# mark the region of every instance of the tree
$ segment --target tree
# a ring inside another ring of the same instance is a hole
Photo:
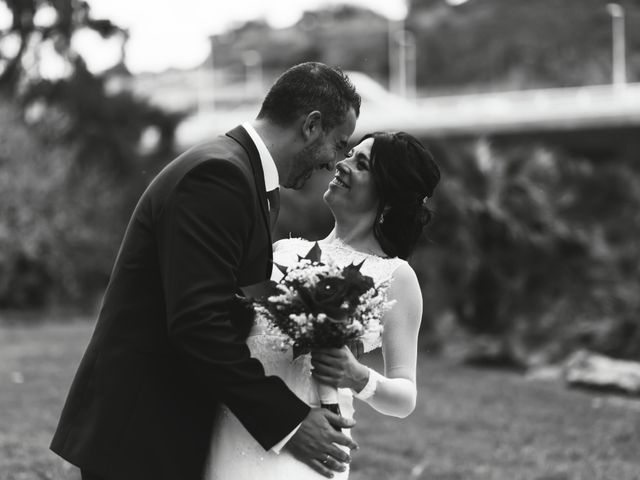
[[[605,0],[472,0],[457,6],[448,5],[445,1],[412,1],[406,26],[415,33],[418,48],[418,83],[424,88],[447,88],[465,86],[515,89],[538,87],[569,86],[609,83],[611,76],[611,24]],[[637,66],[640,62],[637,51],[640,44],[640,35],[638,29],[627,28],[627,35],[629,58],[629,80],[637,76]],[[625,8],[629,27],[638,21],[640,7],[637,2],[620,0]]]
[[[89,71],[83,58],[72,46],[73,36],[85,28],[95,31],[104,38],[118,36],[125,46],[128,36],[127,32],[109,20],[93,18],[88,3],[80,0],[0,0],[7,5],[12,15],[12,21],[7,31],[0,32],[5,42],[13,40],[17,47],[12,55],[0,48],[0,95],[19,99],[31,123],[56,124],[53,133],[63,140],[79,143],[78,156],[79,163],[100,162],[116,173],[127,174],[137,167],[139,156],[137,152],[140,137],[147,128],[157,128],[160,138],[154,155],[168,157],[172,148],[175,129],[183,115],[168,114],[122,90],[108,91],[107,84],[114,75],[129,75],[121,57],[118,67],[98,75]],[[64,65],[64,73],[52,79],[41,68],[46,55],[55,55]],[[53,114],[55,122],[47,121]],[[60,122],[60,116],[64,117],[65,122]]]
[[[7,6],[12,15],[11,26],[5,31],[1,32],[1,37],[14,39],[18,44],[16,52],[12,55],[0,50],[0,65],[2,69],[0,76],[0,86],[3,90],[13,92],[22,81],[28,81],[27,77],[34,68],[38,69],[39,59],[37,55],[33,66],[26,66],[25,56],[31,50],[37,54],[44,44],[51,43],[59,56],[67,63],[73,64],[78,56],[71,47],[71,41],[74,34],[81,29],[86,28],[96,31],[105,39],[114,35],[126,36],[126,32],[108,20],[91,18],[88,2],[76,0],[2,0]],[[47,20],[37,20],[45,15]]]
[[[174,155],[173,144],[174,133],[182,114],[169,114],[117,87],[118,77],[129,75],[122,57],[115,67],[99,74],[90,71],[81,55],[73,47],[73,36],[84,28],[96,31],[104,38],[119,36],[124,50],[128,33],[107,19],[93,19],[88,3],[77,0],[0,0],[9,10],[13,18],[7,30],[0,32],[0,112],[2,123],[12,127],[3,129],[0,156],[0,174],[14,176],[17,181],[7,181],[0,200],[3,204],[0,229],[11,233],[0,239],[4,246],[0,261],[0,272],[5,272],[0,287],[0,307],[31,307],[45,304],[54,298],[78,299],[90,298],[93,289],[100,289],[108,277],[111,262],[131,208],[150,177]],[[45,56],[55,57],[64,67],[53,77],[43,70]],[[157,143],[143,150],[141,140],[149,130],[156,132]],[[6,48],[12,41],[15,48]]]
[[[537,144],[524,144],[516,146],[494,145],[481,140],[471,148],[450,149],[450,156],[436,155],[442,162],[444,180],[434,195],[436,215],[430,234],[431,241],[417,263],[427,282],[425,305],[428,311],[437,308],[452,313],[459,324],[472,334],[491,340],[496,360],[526,364],[533,358],[556,362],[577,348],[586,347],[611,355],[638,358],[640,300],[635,292],[640,288],[639,246],[637,239],[640,234],[640,171],[634,163],[620,158],[601,158],[596,161],[572,156]]]

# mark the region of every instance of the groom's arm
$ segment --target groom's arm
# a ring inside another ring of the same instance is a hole
[[[213,160],[204,162],[187,173],[169,196],[156,218],[159,262],[165,297],[168,334],[171,342],[186,360],[209,392],[228,406],[263,447],[269,449],[293,431],[309,413],[309,407],[294,395],[278,377],[266,377],[261,363],[252,358],[245,342],[231,322],[230,307],[237,289],[237,276],[255,214],[249,181],[237,167],[226,161]]]

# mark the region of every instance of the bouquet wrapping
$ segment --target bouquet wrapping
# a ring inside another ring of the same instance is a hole
[[[382,331],[382,317],[391,304],[387,299],[388,281],[375,285],[372,278],[361,273],[360,269],[364,262],[341,267],[329,259],[323,261],[321,247],[316,243],[305,257],[299,257],[296,263],[287,267],[276,265],[284,275],[278,282],[270,281],[244,289],[245,295],[251,298],[256,314],[263,316],[267,321],[267,327],[270,332],[283,338],[279,348],[293,347],[294,357],[316,348],[340,348],[368,333]],[[316,382],[319,397],[322,406],[339,414],[337,388]]]

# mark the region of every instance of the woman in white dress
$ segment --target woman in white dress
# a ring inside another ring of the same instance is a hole
[[[384,316],[382,332],[372,332],[362,338],[362,350],[366,352],[382,347],[385,372],[377,372],[360,363],[349,348],[317,350],[292,360],[292,351],[283,352],[276,349],[279,339],[267,334],[263,321],[258,317],[247,341],[253,356],[261,360],[268,375],[279,375],[301,399],[313,406],[320,405],[313,380],[338,387],[341,415],[353,419],[353,397],[366,402],[382,414],[403,417],[411,413],[416,405],[416,369],[418,333],[422,314],[422,296],[416,275],[406,260],[414,248],[423,228],[431,218],[427,203],[440,179],[439,169],[430,153],[411,135],[400,133],[376,133],[365,136],[346,158],[337,164],[335,175],[323,197],[335,217],[335,228],[327,237],[319,242],[323,257],[330,257],[341,266],[364,260],[361,272],[373,278],[376,283],[391,279],[387,296],[396,303]],[[207,480],[228,480],[279,479],[312,480],[326,478],[348,479],[348,464],[342,472],[334,475],[327,466],[338,466],[336,459],[320,451],[313,469],[295,459],[285,448],[279,453],[265,452],[228,409],[223,406],[214,429]],[[274,262],[289,266],[311,249],[312,242],[301,239],[285,239],[274,245]],[[275,268],[273,279],[282,275]]]

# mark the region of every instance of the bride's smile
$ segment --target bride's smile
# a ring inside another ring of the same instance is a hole
[[[371,173],[371,151],[373,144],[373,138],[368,138],[358,144],[349,152],[345,158],[336,164],[336,174],[329,184],[324,196],[325,201],[336,217],[341,217],[349,213],[357,215],[359,220],[363,220],[363,215],[373,218],[378,207],[379,201],[375,181]]]
[[[348,184],[341,179],[338,173],[337,173],[334,178],[330,183],[330,185],[332,185],[340,187],[349,189],[350,188]]]

